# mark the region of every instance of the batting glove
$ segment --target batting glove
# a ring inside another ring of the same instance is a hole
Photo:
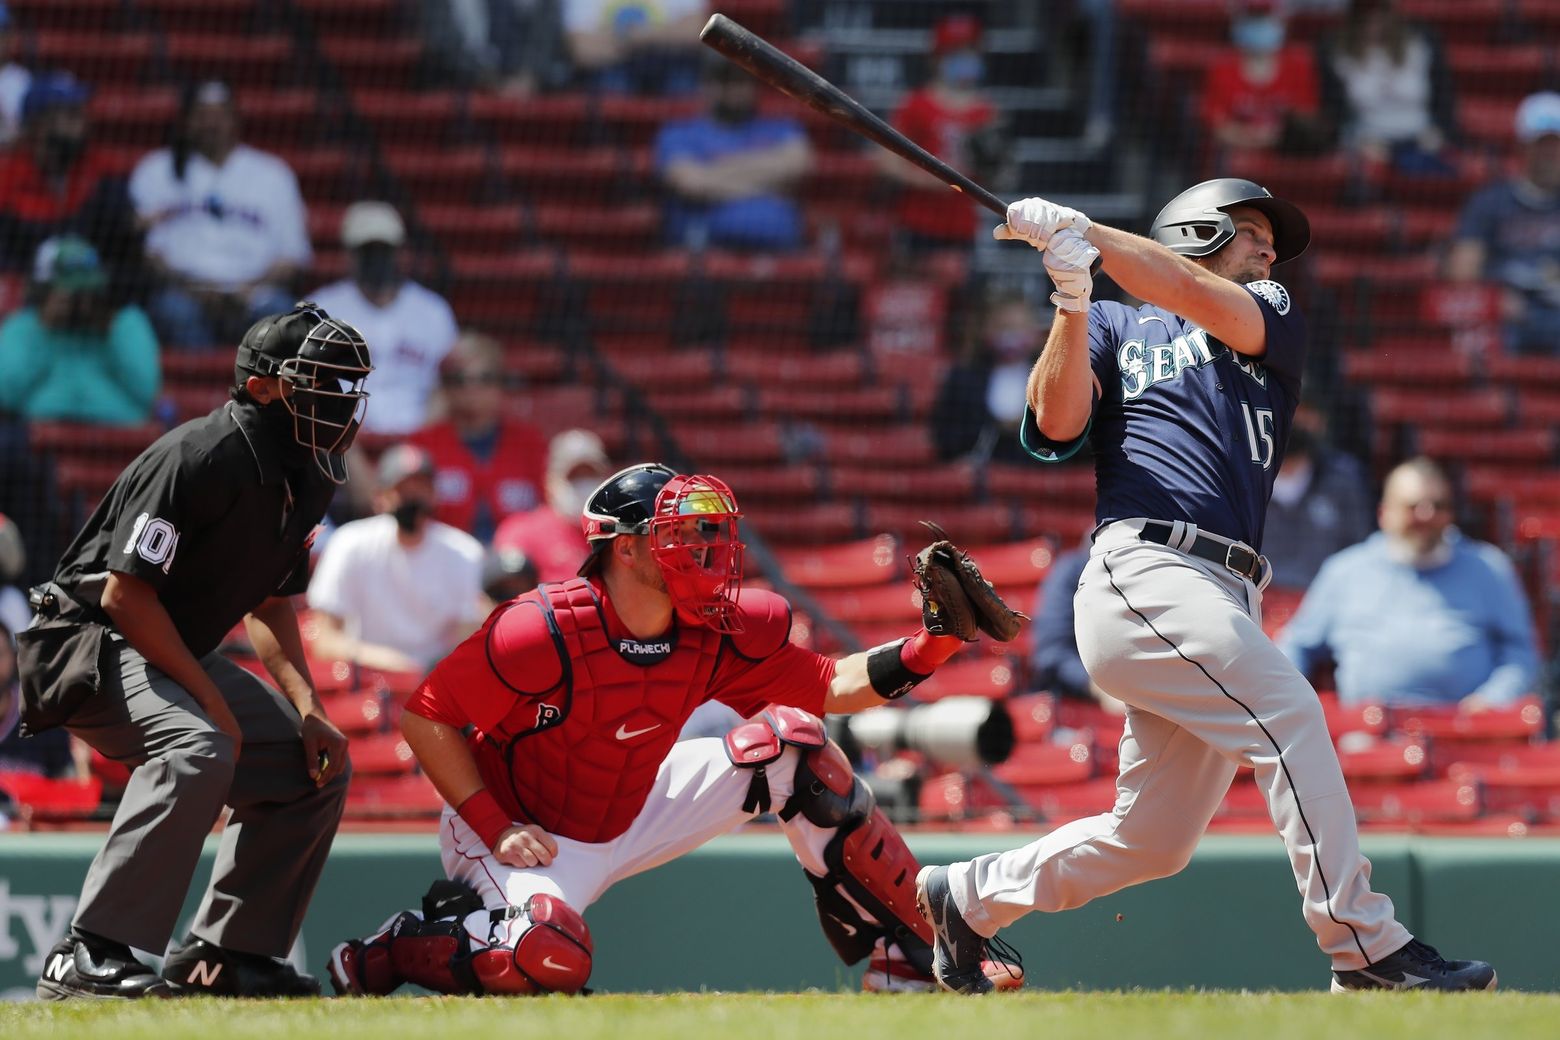
[[[1099,256],[1099,250],[1084,239],[1076,227],[1069,227],[1059,231],[1053,236],[1044,252],[1044,263],[1056,289],[1050,299],[1059,309],[1073,313],[1087,313],[1092,292],[1092,265]]]
[[[1093,224],[1082,212],[1034,196],[1012,204],[1007,209],[1007,222],[993,229],[993,237],[998,240],[1012,240],[1025,241],[1037,249],[1045,249],[1053,235],[1064,228],[1072,227],[1081,233],[1087,231]]]

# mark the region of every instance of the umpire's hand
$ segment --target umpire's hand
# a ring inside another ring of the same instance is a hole
[[[311,712],[302,718],[301,734],[305,753],[305,761],[310,774],[317,787],[321,787],[346,768],[348,739],[323,713]]]

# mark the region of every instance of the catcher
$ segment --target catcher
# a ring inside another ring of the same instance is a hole
[[[996,596],[969,558],[942,540],[916,558],[925,626],[913,635],[836,661],[790,643],[791,607],[772,591],[740,590],[743,552],[735,497],[720,480],[646,463],[621,470],[591,493],[582,516],[590,551],[574,580],[546,584],[497,608],[474,634],[436,667],[407,704],[401,728],[420,765],[448,804],[440,820],[439,843],[447,880],[435,882],[418,911],[400,911],[368,938],[343,942],[333,950],[328,971],[338,994],[383,995],[408,982],[446,994],[577,993],[592,971],[592,939],[581,914],[613,883],[668,861],[764,812],[776,813],[811,884],[825,935],[846,964],[870,957],[863,989],[932,990],[930,928],[914,907],[917,862],[820,721],[825,712],[852,713],[907,694],[980,631],[1011,640],[1023,620]],[[714,698],[750,719],[724,737],[676,742],[680,727],[697,706]],[[990,966],[997,986],[1018,986],[1018,970]]]

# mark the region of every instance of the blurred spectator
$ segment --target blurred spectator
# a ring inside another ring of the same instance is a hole
[[[1041,583],[1031,625],[1031,641],[1029,686],[1032,690],[1049,692],[1055,696],[1081,700],[1093,700],[1115,713],[1125,712],[1122,703],[1099,689],[1090,678],[1078,652],[1075,627],[1074,597],[1089,557],[1090,541],[1087,536],[1081,544],[1056,557]]]
[[[1367,538],[1374,526],[1366,475],[1360,461],[1328,444],[1323,416],[1314,406],[1301,403],[1293,419],[1286,454],[1274,481],[1263,532],[1262,549],[1271,564],[1274,585],[1295,589],[1309,586],[1325,561],[1334,554]]]
[[[423,672],[473,630],[480,620],[483,549],[471,536],[433,519],[434,473],[433,459],[420,448],[404,444],[387,449],[379,463],[378,515],[347,523],[334,532],[323,551],[306,595],[319,625],[312,652],[315,657],[350,661],[369,667],[392,671]]]
[[[136,212],[146,230],[146,253],[158,283],[150,307],[164,344],[180,348],[199,348],[235,341],[258,317],[291,309],[297,277],[312,261],[305,209],[295,174],[282,158],[241,144],[235,102],[230,88],[220,81],[210,81],[186,88],[170,146],[151,152],[137,164],[129,184]]]
[[[1321,44],[1320,64],[1325,109],[1340,132],[1343,146],[1372,162],[1389,162],[1405,173],[1446,174],[1453,170],[1442,153],[1455,131],[1455,104],[1451,76],[1438,40],[1430,31],[1403,18],[1395,8],[1395,0],[1354,0],[1341,27]]]
[[[981,29],[974,17],[963,14],[943,18],[933,30],[932,75],[927,84],[907,94],[892,120],[894,126],[922,148],[980,182],[990,184],[1007,153],[997,124],[997,108],[980,90],[985,67],[980,49]],[[895,218],[907,250],[915,254],[929,248],[970,247],[980,219],[974,202],[918,167],[882,148],[875,152],[882,173],[901,186]]]
[[[1232,50],[1209,65],[1204,82],[1201,109],[1203,123],[1230,159],[1238,161],[1241,152],[1285,151],[1294,152],[1314,150],[1320,143],[1318,83],[1313,53],[1304,46],[1285,44],[1286,24],[1275,0],[1246,0],[1234,9],[1231,27]]]
[[[1022,294],[997,294],[987,302],[979,333],[962,358],[947,371],[931,413],[932,435],[940,459],[970,458],[976,461],[1027,462],[1031,459],[1021,446],[1018,437],[1026,402],[1026,388],[1030,372],[1043,347],[1047,328]]]
[[[1423,457],[1400,464],[1388,475],[1379,511],[1380,532],[1327,560],[1278,643],[1300,671],[1309,674],[1328,659],[1335,663],[1339,699],[1346,703],[1380,703],[1389,705],[1460,704],[1464,711],[1508,704],[1533,688],[1539,659],[1529,607],[1510,561],[1497,547],[1463,537],[1452,528],[1454,505],[1451,485],[1438,466]]]
[[[20,44],[20,36],[5,4],[0,1],[0,146],[8,146],[20,135],[22,120],[22,105],[32,78],[29,70],[17,60]]]
[[[788,250],[801,245],[804,219],[790,192],[812,166],[812,155],[802,126],[790,117],[764,117],[757,115],[758,82],[741,68],[723,59],[711,59],[705,66],[706,115],[667,124],[658,134],[655,147],[656,168],[668,191],[664,216],[666,237],[672,244],[697,249],[706,245],[741,249]]]
[[[32,77],[21,105],[22,133],[14,148],[0,159],[0,268],[13,272],[29,272],[41,242],[54,235],[73,231],[94,244],[110,271],[110,287],[116,298],[139,288],[141,262],[139,236],[127,198],[124,178],[116,173],[111,158],[91,143],[85,106],[91,91],[67,72],[52,72]]]
[[[582,528],[583,509],[593,490],[614,471],[600,438],[590,430],[574,429],[555,434],[549,446],[546,482],[547,505],[504,519],[493,538],[495,550],[517,549],[535,564],[540,582],[561,581],[574,577],[589,551]]]
[[[11,633],[22,631],[32,620],[32,612],[26,593],[16,584],[24,578],[26,567],[26,550],[19,526],[5,514],[0,514],[0,623]]]
[[[1447,276],[1456,281],[1494,280],[1506,289],[1507,344],[1518,352],[1560,354],[1560,210],[1560,93],[1542,92],[1527,97],[1517,110],[1516,131],[1522,166],[1516,174],[1487,185],[1472,196],[1461,213],[1447,261]]]
[[[23,737],[18,732],[20,717],[20,697],[18,687],[18,673],[13,632],[8,625],[0,621],[0,773],[22,773],[53,778],[77,777],[85,780],[87,762],[91,751],[79,755],[73,748],[73,739],[66,728],[58,727],[35,736]]]
[[[535,565],[519,550],[512,547],[501,550],[491,550],[485,555],[482,571],[482,590],[486,608],[489,612],[501,604],[525,594],[535,588],[539,584]]]
[[[148,318],[137,306],[113,309],[105,298],[107,276],[93,246],[73,234],[47,239],[38,250],[28,304],[0,323],[0,408],[34,420],[66,420],[130,426],[150,420],[160,380],[157,340]]]
[[[547,436],[529,423],[502,415],[507,399],[501,349],[489,336],[467,332],[457,342],[440,369],[443,420],[420,430],[409,439],[429,453],[435,465],[436,519],[472,534],[484,544],[490,542],[498,522],[510,514],[533,509],[542,502],[547,449]]]
[[[438,83],[491,90],[517,97],[526,97],[537,91],[566,86],[572,73],[564,41],[558,0],[421,0],[421,33]]]
[[[351,258],[351,276],[319,289],[311,296],[332,315],[357,327],[374,352],[375,371],[366,383],[374,399],[363,427],[373,434],[408,435],[426,424],[430,399],[437,384],[439,367],[457,339],[458,329],[452,309],[445,298],[407,277],[405,252],[406,230],[399,213],[388,202],[360,201],[349,206],[342,220],[341,239]]]
[[[607,92],[639,94],[673,94],[690,92],[698,81],[698,36],[708,16],[704,0],[562,0],[563,24],[572,61],[593,88]]]

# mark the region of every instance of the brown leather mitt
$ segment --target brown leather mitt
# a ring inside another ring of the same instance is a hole
[[[972,557],[952,543],[940,526],[922,520],[937,539],[918,553],[911,561],[915,584],[922,597],[922,618],[924,627],[934,635],[950,635],[972,642],[980,631],[1001,642],[1013,641],[1029,617],[1009,607],[982,574]]]

